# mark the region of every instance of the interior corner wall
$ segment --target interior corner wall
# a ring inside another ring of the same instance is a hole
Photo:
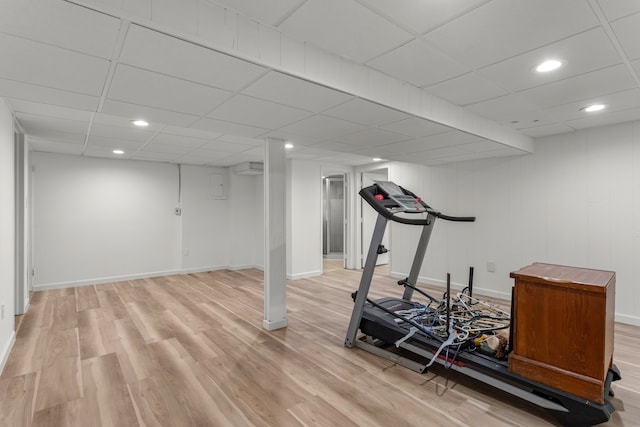
[[[476,223],[450,223],[440,220],[436,223],[421,275],[424,280],[440,281],[449,270],[455,282],[465,284],[468,266],[475,266],[474,288],[480,294],[509,297],[513,282],[509,273],[533,262],[541,262],[616,271],[616,321],[640,325],[640,290],[636,285],[640,280],[640,189],[640,122],[631,122],[536,139],[534,153],[530,155],[481,160],[419,169],[396,163],[390,177],[411,189],[414,183],[423,187],[421,196],[433,207],[451,215],[476,215]],[[406,266],[392,259],[392,271],[402,274]],[[394,229],[393,239],[395,243],[403,241],[403,235]],[[487,272],[487,262],[495,263],[495,272]],[[392,244],[392,248],[398,256],[398,244]]]
[[[322,271],[321,261],[322,257],[322,186],[321,163],[298,160],[287,160],[287,181],[288,185],[286,199],[286,210],[289,217],[287,221],[287,278],[295,279],[320,275]]]
[[[14,317],[15,287],[15,223],[14,152],[14,135],[12,114],[4,100],[0,98],[0,206],[3,206],[0,210],[0,303],[4,308],[4,315],[0,320],[0,373],[3,368],[15,339]]]
[[[234,219],[228,213],[232,203],[229,188],[229,172],[227,168],[210,168],[199,166],[181,165],[181,205],[182,243],[181,247],[182,257],[182,272],[204,271],[225,268],[229,265],[234,252],[229,250],[228,242],[231,236],[231,227]],[[218,185],[219,181],[211,177],[222,177],[222,190],[211,188]]]
[[[178,204],[178,169],[176,165],[162,163],[94,158],[44,153],[32,153],[33,176],[33,265],[35,272],[33,279],[33,290],[123,280],[178,272],[180,267],[180,218],[173,211]]]

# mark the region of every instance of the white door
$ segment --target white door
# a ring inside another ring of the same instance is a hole
[[[376,211],[361,198],[361,260],[361,267],[364,267],[373,232],[378,215]],[[361,188],[367,187],[373,185],[374,181],[384,181],[388,180],[388,171],[386,168],[377,170],[365,172],[361,173]],[[376,265],[389,264],[389,253],[379,254],[377,260]],[[389,249],[388,242],[389,227],[387,226],[382,242],[385,248]]]

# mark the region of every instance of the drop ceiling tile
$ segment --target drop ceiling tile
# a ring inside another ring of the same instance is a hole
[[[135,141],[118,138],[114,138],[90,135],[88,139],[87,146],[92,147],[100,147],[107,148],[111,150],[116,149],[121,149],[128,153],[134,152],[138,150],[143,146],[144,142],[140,141]]]
[[[225,102],[208,115],[209,118],[246,125],[271,129],[275,129],[302,119],[311,115],[312,113],[302,110],[243,95],[237,95]]]
[[[113,100],[107,99],[102,108],[102,113],[125,117],[130,120],[142,118],[152,123],[162,123],[182,127],[187,127],[199,118],[199,117],[156,108]]]
[[[376,128],[371,128],[351,134],[334,138],[336,141],[352,145],[374,147],[382,145],[387,145],[392,143],[406,140],[411,138],[406,136],[382,129]]]
[[[321,157],[320,159],[323,163],[327,163],[342,164],[356,166],[369,164],[373,163],[372,156],[369,155],[344,153],[339,153],[341,154],[336,155]]]
[[[311,145],[317,143],[322,139],[311,136],[293,134],[282,130],[275,130],[261,135],[261,138],[273,138],[282,139],[290,142],[297,145],[301,145],[306,146]]]
[[[427,150],[437,149],[437,148],[454,146],[477,141],[478,137],[473,135],[458,131],[449,131],[449,132],[433,135],[427,137],[406,141],[389,144],[379,147],[384,150],[390,152],[395,152],[405,154],[410,154]]]
[[[11,98],[18,100],[30,101],[44,104],[61,106],[80,110],[95,111],[97,110],[100,100],[99,96],[92,96],[69,91],[56,89],[27,83],[4,79],[0,79],[0,97]]]
[[[132,125],[127,127],[121,126],[117,126],[96,122],[94,118],[90,131],[91,135],[122,139],[124,140],[139,141],[143,142],[149,140],[154,134],[154,132],[146,130],[148,128],[136,128]]]
[[[163,25],[179,31],[183,33],[188,33],[195,34],[197,31],[198,0],[183,0],[179,1],[171,0],[153,0],[152,5],[152,20]]]
[[[188,42],[135,25],[131,25],[120,58],[121,62],[156,72],[182,79],[232,91],[237,91],[245,86],[267,71],[267,69],[243,60]]]
[[[199,129],[189,128],[174,126],[164,126],[162,129],[162,133],[171,135],[184,136],[203,139],[207,140],[211,140],[218,137],[222,135],[221,133],[217,132],[208,131]]]
[[[280,130],[294,134],[298,134],[304,136],[309,136],[323,140],[330,139],[362,130],[366,129],[366,127],[356,123],[322,115],[317,115],[285,127]]]
[[[267,129],[251,126],[243,125],[207,118],[201,118],[190,126],[193,128],[216,132],[224,134],[230,134],[247,137],[256,137],[263,134],[269,130]]]
[[[29,139],[29,142],[31,151],[40,152],[44,152],[64,154],[78,155],[82,154],[83,148],[82,144],[67,143],[61,142],[51,141],[35,137]]]
[[[274,25],[277,23],[299,4],[303,2],[303,0],[218,0],[218,3],[235,10],[254,19],[259,22],[269,25]]]
[[[520,129],[520,132],[524,134],[533,138],[537,138],[557,134],[567,133],[576,130],[562,123],[554,123],[550,124]]]
[[[533,50],[479,70],[477,73],[511,91],[517,91],[547,84],[574,76],[621,63],[621,60],[615,48],[602,28],[598,27],[541,48]],[[567,62],[560,69],[547,73],[537,73],[534,68],[543,61],[552,58]]]
[[[342,153],[348,153],[357,151],[362,149],[362,147],[351,144],[332,141],[324,141],[319,143],[310,145],[310,148],[315,149],[334,151]]]
[[[31,131],[27,131],[27,134],[30,140],[39,140],[65,144],[69,145],[74,144],[82,146],[85,141],[85,135],[83,134],[66,132],[62,130],[54,129],[47,129],[39,128]]]
[[[441,147],[419,152],[412,153],[412,157],[419,161],[440,159],[448,157],[466,155],[470,153],[455,147]]]
[[[0,28],[2,32],[13,34],[30,40],[39,41],[71,50],[103,58],[111,58],[119,31],[121,23],[119,19],[99,12],[64,1],[36,0],[3,0],[0,18]]]
[[[591,116],[587,118],[567,121],[566,124],[575,129],[582,129],[609,125],[631,121],[636,121],[640,119],[640,107],[631,109],[613,112],[609,113],[605,112],[596,116]]]
[[[382,72],[395,77],[419,87],[430,85],[447,80],[470,71],[468,67],[433,48],[419,38],[404,45],[394,49],[368,62],[368,65]]]
[[[419,0],[390,1],[386,0],[363,0],[364,4],[377,11],[384,16],[404,27],[407,27],[416,33],[423,33],[428,30],[438,26],[454,18],[487,2],[487,0],[450,0],[442,2],[438,2]]]
[[[277,27],[286,34],[298,40],[307,42],[326,50],[351,59],[358,62],[363,62],[411,39],[411,34],[405,31],[359,4],[353,1],[335,0],[308,0],[281,24]],[[327,22],[331,22],[331,27],[328,32]]]
[[[426,136],[445,132],[450,130],[449,127],[420,118],[416,117],[411,117],[407,119],[381,126],[381,128],[413,137],[418,138]]]
[[[590,115],[590,114],[580,110],[586,106],[597,103],[606,105],[606,110],[597,113],[608,113],[640,107],[640,90],[639,88],[624,91],[606,95],[597,96],[587,100],[569,103],[556,107],[551,108],[545,111],[557,121],[564,121],[581,119],[589,117],[596,117],[597,114]]]
[[[344,93],[275,71],[272,71],[242,91],[244,94],[270,101],[314,112],[320,112],[349,100],[352,96]]]
[[[476,73],[468,73],[435,85],[426,87],[427,91],[448,101],[461,106],[480,102],[508,94],[508,92],[496,84],[484,78]]]
[[[613,93],[632,88],[636,86],[624,64],[611,67],[591,72],[520,92],[520,94],[528,99],[533,103],[542,108],[547,108],[565,104],[571,102],[582,100],[586,100],[604,94]]]
[[[409,118],[408,114],[399,111],[379,104],[362,99],[357,98],[323,112],[323,114],[337,118],[350,121],[369,126],[382,126],[394,122]]]
[[[465,108],[481,116],[494,120],[500,120],[504,121],[519,120],[522,116],[533,112],[537,112],[540,108],[530,100],[522,94],[511,94],[501,97],[465,106]]]
[[[617,38],[629,59],[634,60],[640,58],[640,44],[638,40],[640,37],[638,28],[640,28],[640,13],[639,13],[622,18],[612,23],[611,26]]]
[[[230,96],[230,92],[179,79],[120,64],[116,69],[108,95],[108,99],[146,106],[180,113],[200,116],[206,114]]]
[[[640,3],[636,0],[596,0],[602,10],[609,21],[615,20],[634,13],[640,12]]]
[[[8,101],[15,113],[26,113],[41,116],[64,119],[82,121],[87,123],[91,118],[91,112],[70,108],[20,100],[10,99]]]
[[[232,153],[243,152],[249,149],[257,147],[254,145],[250,145],[239,143],[228,142],[220,140],[215,140],[211,141],[208,141],[200,147],[203,149],[222,152],[227,152]],[[263,149],[262,145],[258,146]]]
[[[163,153],[168,155],[172,154],[174,158],[193,152],[196,148],[189,146],[184,146],[176,144],[169,144],[155,143],[146,144],[139,152],[145,154],[148,153]]]
[[[253,138],[235,135],[223,135],[216,139],[216,141],[224,142],[233,144],[246,145],[253,147],[263,147],[265,142],[263,138]]]
[[[56,47],[0,33],[0,51],[3,57],[0,63],[0,78],[63,90],[67,90],[88,95],[100,96],[102,91],[109,66],[109,61]]]
[[[194,149],[203,146],[207,143],[206,139],[190,137],[186,136],[169,134],[164,133],[156,134],[146,147],[151,147],[157,145],[172,145],[184,148]]]
[[[504,0],[490,2],[426,34],[425,38],[435,47],[472,68],[478,68],[498,62],[580,32],[598,26],[599,22],[587,2],[582,0],[543,0],[520,2]],[[540,31],[543,24],[544,31]]]
[[[81,135],[83,139],[88,129],[89,120],[85,120],[71,119],[33,114],[20,112],[16,112],[15,116],[16,118],[27,134],[42,135],[49,131],[54,131]]]

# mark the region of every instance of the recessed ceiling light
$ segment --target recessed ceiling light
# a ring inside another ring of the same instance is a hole
[[[605,106],[604,104],[594,104],[583,108],[581,108],[581,111],[590,112],[594,112],[602,110],[606,107]]]
[[[290,143],[286,143],[284,147],[286,148],[284,149],[291,149],[295,146],[294,145]]]
[[[131,123],[135,125],[135,126],[144,127],[148,126],[150,124],[146,121],[141,119],[136,119],[138,120],[133,120]]]
[[[376,162],[382,161],[382,159],[377,157],[372,159],[375,163]]]
[[[124,154],[124,151],[119,149],[116,149],[112,151],[115,154],[120,155]]]
[[[552,71],[557,69],[563,65],[562,61],[554,59],[550,59],[543,62],[538,65],[535,69],[538,72],[543,73]]]

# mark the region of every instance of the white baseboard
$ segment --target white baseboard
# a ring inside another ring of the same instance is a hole
[[[305,278],[315,277],[319,276],[323,273],[322,272],[318,270],[319,271],[314,271],[295,274],[287,274],[286,277],[289,280],[297,280]]]
[[[176,274],[184,274],[197,273],[211,271],[222,270],[230,268],[227,266],[202,266],[200,267],[195,267],[181,270],[176,272]]]
[[[640,317],[628,315],[620,314],[616,314],[615,317],[615,321],[621,323],[637,326],[640,326]]]
[[[8,343],[7,344],[3,350],[0,360],[0,374],[3,372],[4,368],[15,343],[16,339],[16,335],[15,331],[13,331]]]
[[[169,270],[167,271],[162,271],[136,274],[89,279],[68,282],[48,283],[50,284],[33,285],[33,291],[39,291],[83,286],[116,282],[146,278],[179,274],[182,272],[178,270]]]
[[[82,280],[67,282],[63,282],[35,285],[32,286],[34,292],[48,290],[93,285],[131,280],[146,278],[150,278],[171,275],[186,274],[203,272],[228,269],[233,270],[254,269],[263,270],[262,266],[250,265],[245,265],[231,266],[226,265],[222,266],[204,266],[178,270],[173,270],[153,272],[109,277]]]
[[[261,266],[256,265],[252,265],[246,264],[248,265],[243,265],[229,266],[225,267],[228,268],[230,270],[239,270],[252,269],[256,269],[262,271],[264,271],[264,268]]]

